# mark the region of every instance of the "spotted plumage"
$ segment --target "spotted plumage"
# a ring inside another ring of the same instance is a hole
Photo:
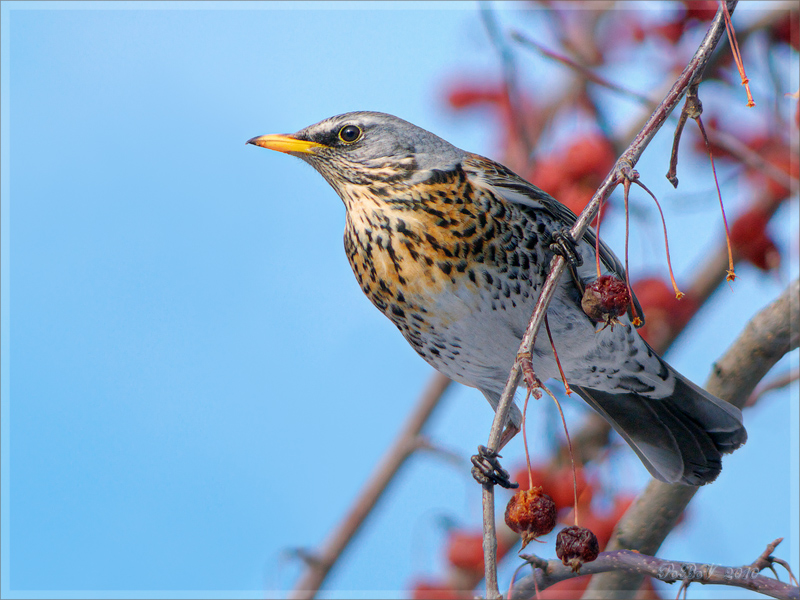
[[[552,235],[575,222],[575,215],[561,203],[499,164],[457,148],[433,134],[391,115],[360,111],[332,117],[293,134],[257,137],[249,142],[298,156],[313,166],[339,194],[346,207],[344,248],[358,283],[371,302],[392,321],[421,357],[450,378],[481,390],[495,409],[550,263]],[[581,308],[581,294],[573,278],[563,277],[547,313],[555,346],[569,384],[623,436],[653,475],[663,481],[698,485],[713,480],[721,470],[721,454],[734,450],[747,439],[739,410],[698,388],[675,371],[646,344],[624,314],[619,325],[599,330]],[[541,380],[560,375],[547,336],[539,336],[532,357],[532,366]],[[575,248],[584,263],[575,270],[583,285],[596,279],[594,231],[589,230]],[[623,266],[603,241],[599,242],[602,272],[624,278]],[[516,405],[512,410],[510,427],[517,428],[522,417]]]

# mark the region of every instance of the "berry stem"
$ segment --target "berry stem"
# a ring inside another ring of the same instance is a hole
[[[624,177],[623,182],[623,190],[625,221],[625,281],[631,301],[631,310],[634,317],[633,325],[637,326],[641,324],[641,320],[636,309],[636,303],[633,301],[634,297],[633,291],[630,283],[629,270],[629,222],[630,218],[629,211],[629,193],[631,181],[629,177]]]
[[[571,395],[572,393],[558,356],[550,330],[547,315],[545,315],[544,322],[547,334],[553,351],[557,366],[563,382],[567,395]]]
[[[529,482],[528,490],[533,489],[533,483],[531,462],[528,447],[526,429],[526,413],[529,399],[532,394],[529,388],[524,401],[522,417],[522,434],[528,474]]]
[[[597,275],[598,279],[601,275],[600,258],[599,256],[600,250],[600,240],[599,231],[603,206],[603,199],[601,198],[598,209],[596,217],[595,234],[595,252],[596,256],[595,260],[596,264]]]
[[[577,478],[573,449],[565,419],[560,403],[548,388],[543,385],[542,387],[545,391],[554,401],[557,407],[565,433],[567,442],[573,477],[574,514],[574,519],[575,525],[577,528],[579,522],[578,509]]]
[[[650,195],[654,201],[658,209],[662,223],[664,233],[665,243],[667,262],[671,283],[677,299],[680,300],[686,295],[679,290],[674,275],[672,267],[668,241],[667,227],[662,209],[656,197],[644,184],[637,180],[636,183]]]
[[[726,240],[729,264],[726,281],[731,282],[736,278],[732,253],[729,229],[724,207],[712,152],[711,146],[700,116],[698,115],[695,119],[703,136],[709,157],[712,170],[717,191],[725,229]]]
[[[741,82],[745,87],[747,98],[747,107],[754,107],[755,103],[749,85],[749,80],[746,75],[734,28],[731,19],[730,13],[724,0],[720,1],[723,11],[726,30],[728,36],[732,54],[738,71],[740,75]]]

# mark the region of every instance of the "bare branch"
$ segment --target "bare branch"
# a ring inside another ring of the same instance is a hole
[[[536,589],[542,590],[555,584],[578,576],[612,572],[632,573],[639,577],[650,576],[668,583],[677,582],[733,586],[758,592],[771,597],[789,600],[800,598],[800,588],[759,574],[762,569],[769,568],[774,560],[770,555],[781,539],[769,544],[764,553],[750,565],[733,567],[677,561],[653,557],[628,550],[603,551],[595,561],[584,564],[578,574],[557,559],[546,561],[537,557],[530,557],[534,573],[517,582],[511,598],[518,599],[533,597]]]

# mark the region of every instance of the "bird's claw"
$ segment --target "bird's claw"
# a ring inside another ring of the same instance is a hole
[[[568,228],[564,228],[551,234],[550,250],[554,253],[564,257],[572,268],[580,267],[583,263],[583,258],[577,251],[577,243]]]
[[[583,258],[577,250],[577,243],[572,236],[569,228],[564,228],[552,233],[549,248],[553,253],[564,257],[571,276],[575,284],[581,295],[585,292],[585,287],[578,274],[577,270],[583,263]]]
[[[500,456],[497,452],[479,444],[478,449],[478,454],[472,456],[471,461],[473,465],[471,472],[476,481],[482,485],[499,485],[504,488],[511,489],[517,488],[519,484],[511,482],[509,474],[500,464],[498,460]]]

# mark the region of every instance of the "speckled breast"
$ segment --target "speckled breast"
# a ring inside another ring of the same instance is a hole
[[[347,220],[344,237],[345,249],[353,271],[364,293],[399,329],[416,350],[429,362],[456,380],[474,380],[477,375],[466,370],[504,369],[513,356],[528,319],[550,258],[549,250],[545,253],[540,242],[549,225],[544,214],[540,221],[515,206],[509,206],[485,192],[479,192],[469,184],[461,169],[449,172],[435,171],[429,180],[409,187],[399,186],[355,186],[346,193]],[[465,356],[465,346],[471,347],[475,356]]]

